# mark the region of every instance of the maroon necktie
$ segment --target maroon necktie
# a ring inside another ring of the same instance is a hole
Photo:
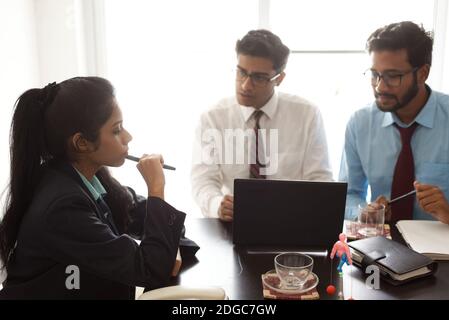
[[[395,126],[399,131],[402,143],[402,147],[397,160],[394,172],[391,191],[391,200],[397,197],[412,191],[414,188],[413,183],[415,178],[414,169],[414,161],[411,146],[411,138],[417,126],[416,122],[407,128],[402,128],[395,124]],[[409,220],[413,219],[413,214],[414,196],[408,196],[391,204],[391,210],[392,214],[390,222],[395,223],[400,220]]]
[[[261,179],[266,179],[266,176],[260,173],[260,169],[264,167],[265,165],[260,163],[259,153],[260,154],[264,154],[263,149],[262,140],[259,134],[260,125],[259,124],[260,119],[263,114],[263,111],[258,110],[253,113],[255,121],[255,125],[254,129],[256,140],[256,147],[255,149],[256,159],[255,163],[251,163],[250,166],[250,178]]]

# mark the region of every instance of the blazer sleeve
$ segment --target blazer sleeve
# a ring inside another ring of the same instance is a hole
[[[182,229],[184,222],[185,214],[177,210],[161,199],[152,196],[146,200],[146,216],[144,220],[142,240],[139,244],[127,234],[116,236],[108,226],[99,220],[91,203],[80,194],[72,194],[56,200],[48,209],[45,219],[45,225],[44,242],[50,255],[60,263],[65,263],[73,265],[102,277],[128,285],[156,288],[167,284],[175,261]]]
[[[127,229],[126,233],[135,239],[141,240],[144,232],[144,224],[146,215],[147,207],[147,199],[144,197],[136,194],[136,193],[131,187],[126,187],[128,191],[132,198],[133,203],[129,213],[130,217],[130,222]]]

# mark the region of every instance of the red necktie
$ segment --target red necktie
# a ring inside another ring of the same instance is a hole
[[[262,140],[259,134],[260,125],[259,124],[260,119],[263,114],[263,111],[258,110],[253,113],[255,121],[255,125],[254,129],[256,140],[256,147],[255,149],[256,159],[255,163],[251,163],[250,166],[250,178],[262,179],[266,179],[266,175],[264,175],[260,173],[260,169],[264,167],[266,165],[262,164],[261,164],[259,156],[263,154],[263,145],[260,143]]]
[[[412,191],[414,188],[413,183],[415,178],[414,169],[414,160],[410,142],[413,134],[417,126],[416,122],[407,128],[402,128],[395,124],[395,127],[398,129],[401,136],[402,147],[396,163],[392,184],[391,193],[391,200],[397,197]],[[392,213],[391,222],[394,223],[400,220],[409,220],[413,219],[413,214],[414,196],[408,196],[391,204],[391,211]]]

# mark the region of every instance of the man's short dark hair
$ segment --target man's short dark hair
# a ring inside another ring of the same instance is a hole
[[[432,59],[433,37],[432,32],[426,32],[423,27],[409,21],[403,21],[405,22],[393,23],[378,29],[373,33],[370,36],[367,41],[366,48],[369,52],[387,50],[393,51],[405,49],[407,53],[409,62],[413,67],[420,67],[426,64],[431,65]]]
[[[278,36],[267,30],[259,29],[261,30],[250,30],[242,39],[237,41],[236,46],[236,52],[238,56],[240,54],[258,57],[267,58],[272,61],[274,69],[279,73],[285,69],[290,51],[288,47],[284,45]]]

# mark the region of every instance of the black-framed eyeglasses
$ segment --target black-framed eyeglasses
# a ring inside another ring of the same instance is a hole
[[[240,68],[236,68],[236,79],[238,82],[242,82],[246,80],[249,76],[253,85],[257,87],[264,87],[268,85],[268,83],[269,83],[275,80],[280,77],[281,73],[277,73],[277,74],[271,77],[268,76],[264,74],[254,73],[249,74],[244,70]]]
[[[388,71],[382,74],[374,70],[370,69],[367,70],[363,73],[365,77],[369,80],[372,86],[377,86],[382,78],[384,82],[387,86],[392,87],[398,87],[401,85],[403,77],[410,73],[412,73],[416,72],[419,68],[420,67],[416,67],[406,72],[392,71]]]

